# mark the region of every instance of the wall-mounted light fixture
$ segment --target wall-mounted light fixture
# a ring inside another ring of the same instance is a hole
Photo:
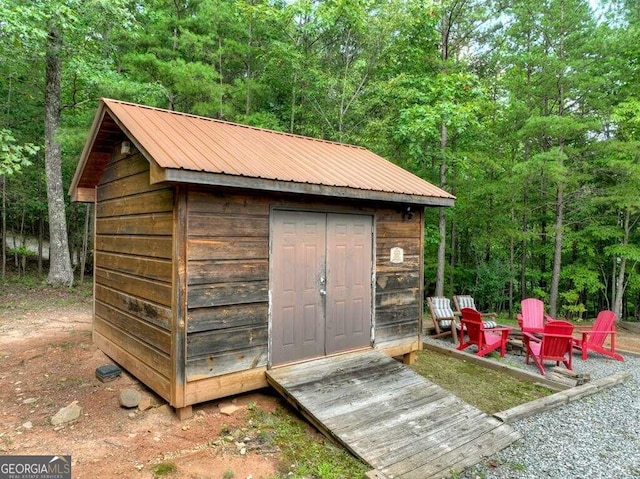
[[[413,219],[414,212],[412,211],[411,206],[407,206],[403,211],[403,219],[410,221]]]

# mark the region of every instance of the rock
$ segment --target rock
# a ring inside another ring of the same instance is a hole
[[[172,408],[168,404],[164,404],[164,405],[158,407],[154,409],[153,408],[153,412],[160,416],[165,416],[169,418],[173,418],[175,416]]]
[[[23,428],[27,430],[29,430],[33,428],[33,425],[31,421],[28,421],[23,424],[22,425]]]
[[[78,405],[78,401],[74,401],[67,406],[60,409],[51,419],[51,424],[54,426],[58,426],[65,423],[75,420],[79,418],[82,412],[82,408]]]
[[[142,396],[138,404],[138,409],[141,411],[145,411],[152,408],[153,406],[152,398],[148,396]]]
[[[131,419],[135,419],[136,415],[134,412],[132,412],[128,414],[128,417]]]
[[[137,407],[142,397],[139,391],[134,389],[128,388],[121,391],[119,401],[121,406],[127,408],[133,408]]]
[[[37,401],[38,399],[39,398],[31,397],[33,398],[28,398],[23,400],[22,403],[25,404],[31,404]]]
[[[229,403],[220,403],[218,407],[219,407],[220,412],[225,415],[230,416],[232,415],[241,408],[233,404]]]

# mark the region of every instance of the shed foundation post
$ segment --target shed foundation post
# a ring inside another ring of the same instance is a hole
[[[188,406],[184,407],[178,408],[175,409],[176,415],[180,421],[182,421],[190,418],[193,417],[193,410],[192,406]]]
[[[403,363],[407,365],[409,365],[414,364],[417,359],[417,353],[416,351],[412,351],[403,355]]]

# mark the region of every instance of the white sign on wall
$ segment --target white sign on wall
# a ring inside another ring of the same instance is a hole
[[[390,251],[390,262],[396,264],[403,263],[404,259],[404,252],[402,248],[398,247],[393,247]]]

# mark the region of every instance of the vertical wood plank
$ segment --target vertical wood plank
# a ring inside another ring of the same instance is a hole
[[[172,305],[173,316],[172,321],[171,387],[172,405],[178,409],[185,406],[186,370],[186,326],[187,296],[186,292],[187,282],[187,229],[188,219],[187,196],[187,186],[180,185],[176,187],[174,198],[174,219],[173,242],[174,246],[173,257],[173,272]]]

